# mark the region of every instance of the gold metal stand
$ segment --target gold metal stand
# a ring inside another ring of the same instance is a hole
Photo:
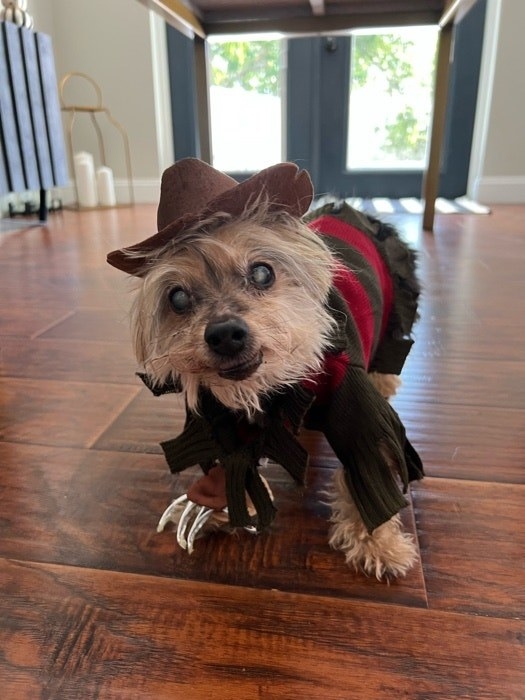
[[[105,114],[109,121],[120,133],[122,137],[126,163],[129,193],[129,206],[134,204],[133,184],[129,140],[126,132],[122,125],[112,116],[108,108],[102,105],[102,93],[100,87],[91,77],[81,72],[70,72],[64,76],[60,82],[59,89],[61,109],[68,115],[67,122],[66,140],[71,168],[74,178],[76,200],[78,204],[78,188],[73,155],[73,127],[78,113],[85,113],[89,115],[97,136],[100,160],[103,166],[107,166],[103,137],[97,118],[97,114]],[[96,94],[96,101],[94,105],[73,105],[65,103],[64,94],[65,86],[71,78],[80,78],[90,83]]]

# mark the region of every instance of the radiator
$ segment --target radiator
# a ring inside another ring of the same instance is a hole
[[[29,190],[40,191],[40,219],[46,220],[45,194],[48,189],[68,184],[69,179],[52,45],[51,39],[48,35],[17,26],[10,22],[0,22],[0,194],[19,193]]]

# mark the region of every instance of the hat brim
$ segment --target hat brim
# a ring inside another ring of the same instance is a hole
[[[294,163],[281,163],[265,169],[227,190],[206,204],[200,211],[187,213],[174,221],[155,234],[132,246],[110,252],[107,257],[107,262],[118,269],[132,275],[141,276],[145,271],[146,255],[152,251],[163,247],[173,239],[178,233],[215,213],[222,212],[235,216],[241,215],[249,202],[262,194],[267,199],[271,210],[284,210],[292,216],[300,217],[309,209],[313,196],[313,186],[308,171],[300,170]]]

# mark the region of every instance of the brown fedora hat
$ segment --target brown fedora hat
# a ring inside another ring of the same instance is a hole
[[[313,187],[309,174],[292,163],[282,163],[269,167],[240,183],[199,159],[187,158],[177,162],[163,173],[157,217],[158,233],[130,247],[111,252],[107,257],[108,264],[130,274],[140,276],[144,271],[144,258],[140,255],[162,247],[175,237],[177,233],[215,213],[222,212],[239,217],[248,203],[260,195],[266,196],[273,210],[281,209],[295,216],[301,216],[308,210],[313,196]]]

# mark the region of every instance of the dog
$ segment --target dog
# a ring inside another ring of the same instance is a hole
[[[183,392],[188,413],[184,430],[177,438],[161,443],[173,473],[199,464],[205,474],[169,506],[159,522],[159,532],[170,522],[176,523],[178,544],[192,552],[196,538],[215,527],[242,528],[255,533],[269,526],[276,513],[270,486],[260,473],[268,459],[283,466],[299,482],[303,481],[308,457],[297,437],[302,427],[323,431],[341,463],[330,491],[331,519],[329,545],[343,553],[349,566],[381,579],[405,575],[417,558],[415,542],[402,528],[398,511],[407,504],[403,495],[410,481],[424,476],[421,460],[407,438],[402,423],[388,401],[399,385],[398,375],[411,346],[419,293],[415,253],[402,242],[394,229],[339,202],[308,213],[314,190],[308,173],[289,163],[276,164],[240,183],[197,159],[183,159],[163,173],[158,214],[158,232],[136,245],[109,253],[108,263],[138,278],[139,284],[131,315],[135,352],[142,369],[141,378],[154,393]]]

